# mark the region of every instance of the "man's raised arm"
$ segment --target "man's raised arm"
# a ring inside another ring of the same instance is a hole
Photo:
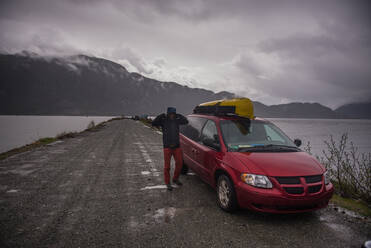
[[[177,114],[177,119],[179,124],[182,125],[188,124],[188,122],[187,118],[180,114]]]
[[[152,121],[152,126],[158,126],[156,127],[161,126],[163,125],[163,121],[166,116],[164,113],[159,115]]]

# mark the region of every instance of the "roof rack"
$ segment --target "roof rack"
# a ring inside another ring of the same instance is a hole
[[[203,114],[220,115],[235,114],[235,106],[223,106],[216,105],[212,106],[196,106],[193,111],[193,113],[198,114]]]

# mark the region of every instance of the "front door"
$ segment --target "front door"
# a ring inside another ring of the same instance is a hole
[[[220,148],[220,143],[217,128],[215,122],[209,119],[204,126],[202,130],[201,137],[201,141],[198,150],[199,151],[197,155],[198,156],[197,160],[198,160],[202,175],[205,181],[212,183],[212,179],[213,175],[212,174],[214,170],[214,166],[216,165],[216,158],[218,155]]]

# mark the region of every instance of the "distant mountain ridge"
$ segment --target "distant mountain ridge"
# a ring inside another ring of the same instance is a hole
[[[335,112],[341,115],[347,116],[349,118],[354,118],[371,119],[371,100],[370,102],[354,103],[346,104],[336,109],[335,108]]]
[[[183,86],[173,82],[163,82],[145,77],[137,73],[130,73],[121,65],[105,59],[83,55],[78,55],[66,57],[42,57],[35,54],[26,53],[11,55],[0,55],[0,115],[123,115],[146,114],[153,115],[164,112],[167,106],[176,106],[179,112],[186,114],[191,113],[195,105],[207,101],[235,97],[235,94],[225,91],[217,93],[208,90]],[[317,103],[292,103],[267,106],[259,102],[254,102],[255,114],[261,117],[304,118],[340,118],[347,117],[351,107],[344,109],[339,108],[337,112]],[[352,118],[358,118],[353,113]]]

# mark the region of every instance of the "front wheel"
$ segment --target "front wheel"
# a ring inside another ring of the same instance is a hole
[[[237,202],[236,195],[234,190],[233,183],[228,176],[224,175],[220,175],[218,178],[217,185],[217,200],[219,207],[223,210],[227,212],[232,212],[236,210],[237,208]]]

